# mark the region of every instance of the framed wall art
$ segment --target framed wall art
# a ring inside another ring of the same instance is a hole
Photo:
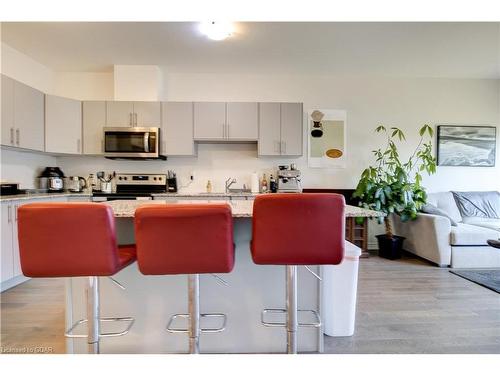
[[[481,167],[494,167],[496,158],[496,127],[479,125],[478,126],[460,125],[437,125],[437,161],[439,166],[458,166]]]
[[[308,114],[307,140],[308,138],[308,166],[314,168],[346,168],[346,110],[338,110],[316,109],[310,111]]]

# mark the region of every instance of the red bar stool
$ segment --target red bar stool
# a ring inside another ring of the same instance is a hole
[[[110,206],[96,203],[34,203],[21,206],[18,211],[18,232],[21,267],[24,275],[32,278],[65,277],[87,277],[86,293],[87,309],[87,318],[78,321],[64,334],[70,338],[87,338],[89,353],[98,354],[100,337],[113,337],[127,334],[135,321],[130,317],[101,318],[99,304],[99,276],[112,276],[136,260],[135,245],[117,246],[113,212]],[[100,322],[127,322],[127,328],[120,332],[101,333]],[[73,330],[82,323],[87,323],[87,335],[72,334]]]
[[[135,213],[135,226],[138,264],[141,272],[146,275],[165,275],[188,274],[188,314],[176,314],[172,316],[167,326],[168,331],[174,333],[180,332],[189,334],[189,353],[199,353],[199,339],[200,333],[211,332],[220,332],[225,329],[226,321],[226,315],[218,313],[200,314],[199,285],[199,274],[210,273],[229,273],[234,267],[233,224],[231,210],[229,204],[168,204],[166,205],[144,206],[138,208]],[[205,329],[200,328],[200,317],[218,317],[223,319],[222,325],[217,328]],[[188,329],[182,329],[172,328],[172,324],[178,318],[188,318]]]
[[[265,309],[262,313],[262,324],[266,326],[287,328],[287,353],[292,354],[297,353],[297,339],[296,335],[298,327],[321,327],[321,320],[318,313],[312,310],[297,310],[297,265],[335,265],[342,262],[344,253],[345,221],[344,211],[345,207],[344,196],[337,194],[302,194],[286,193],[282,194],[259,195],[255,200],[253,208],[253,222],[251,250],[254,263],[264,265],[286,265],[286,309]],[[286,324],[265,322],[266,313],[286,313]],[[298,323],[298,311],[305,311],[313,313],[316,318],[316,323]]]

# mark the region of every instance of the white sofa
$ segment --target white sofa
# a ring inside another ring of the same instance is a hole
[[[449,266],[453,268],[500,268],[500,250],[487,245],[487,239],[500,239],[500,219],[490,219],[475,217],[462,217],[451,192],[444,192],[440,193],[433,193],[428,195],[428,202],[446,212],[451,218],[457,222],[457,226],[452,226],[449,217],[420,213],[415,221],[402,222],[398,216],[393,215],[394,230],[395,234],[406,237],[403,248],[442,267]]]

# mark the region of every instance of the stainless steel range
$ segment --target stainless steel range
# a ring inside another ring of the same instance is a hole
[[[110,193],[106,193],[94,191],[92,194],[92,201],[128,200],[144,199],[145,200],[152,199],[152,194],[157,193],[164,193],[168,191],[168,180],[166,174],[116,174],[115,181],[116,190]]]

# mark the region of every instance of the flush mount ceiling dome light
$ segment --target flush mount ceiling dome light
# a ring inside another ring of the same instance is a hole
[[[233,31],[233,25],[229,22],[219,22],[212,21],[208,22],[202,22],[200,25],[200,31],[210,39],[219,41],[225,39],[231,35]]]

